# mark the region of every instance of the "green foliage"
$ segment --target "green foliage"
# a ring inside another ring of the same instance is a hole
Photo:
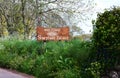
[[[118,64],[120,60],[119,54],[119,50],[111,50],[113,49],[106,50],[108,51],[110,50],[110,52],[105,54],[102,53],[98,54],[97,55],[96,50],[93,49],[94,47],[91,42],[81,41],[78,39],[74,40],[68,41],[67,42],[63,41],[59,42],[53,42],[53,41],[42,43],[44,42],[28,41],[14,40],[6,41],[8,40],[2,41],[0,43],[1,47],[0,52],[0,67],[2,67],[19,70],[19,71],[27,73],[33,75],[38,78],[89,78],[100,78],[100,74],[101,76],[103,74],[105,69],[108,68],[112,68],[116,63]],[[108,57],[104,57],[105,55],[110,56]],[[90,48],[93,47],[92,49]],[[112,53],[113,52],[115,53]]]
[[[89,55],[91,51],[90,50],[90,46],[91,46],[90,42],[86,42],[80,41],[79,39],[77,40],[70,41],[74,44],[71,44],[71,45],[66,53],[64,53],[64,56],[67,57],[72,58],[77,61],[79,65],[85,64],[83,63],[87,61],[85,60],[88,60]]]
[[[9,61],[11,58],[9,54],[10,53],[8,53],[4,51],[1,51],[0,49],[0,67],[4,67],[8,68],[9,66],[8,67]]]
[[[102,71],[101,68],[101,64],[98,62],[94,62],[90,64],[90,67],[85,69],[87,72],[91,72],[90,73],[93,77],[94,78],[100,78],[100,72]]]
[[[110,9],[105,11],[104,13],[99,13],[98,16],[97,20],[94,22],[93,20],[94,25],[94,29],[93,38],[94,47],[96,54],[93,56],[97,57],[95,58],[97,62],[100,62],[101,64],[105,64],[101,66],[104,71],[104,74],[106,70],[113,68],[117,65],[119,65],[120,64],[119,60],[120,58],[119,54],[120,56],[120,35],[119,37],[120,29],[120,7],[114,7]],[[101,73],[103,73],[102,71]]]
[[[115,7],[109,10],[107,10],[103,13],[98,14],[98,17],[94,25],[95,25],[94,30],[93,36],[93,40],[95,44],[95,46],[101,48],[99,47],[110,48],[115,48],[119,46],[120,46],[120,35],[119,37],[120,29],[120,25],[119,27],[120,23],[120,9],[119,7]]]
[[[16,54],[25,56],[29,54],[30,56],[33,52],[33,54],[36,53],[37,54],[38,52],[38,54],[42,53],[43,47],[42,49],[42,44],[35,41],[27,41],[15,40],[11,40],[13,41],[5,40],[7,41],[3,41],[2,44],[3,45],[4,45],[5,52],[6,51],[12,53],[16,53]]]
[[[81,72],[77,69],[70,69],[66,70],[62,70],[58,72],[57,71],[57,76],[54,78],[81,78],[80,73]]]
[[[68,42],[63,41],[57,42],[49,41],[51,42],[42,42],[32,41],[12,40],[4,40],[0,42],[1,46],[2,44],[2,49],[0,49],[0,67],[3,67],[17,70],[23,72],[33,75],[38,78],[84,78],[81,74],[81,70],[83,66],[88,64],[87,60],[91,51],[90,52],[91,43],[89,42],[83,42],[79,40],[75,39],[77,40],[66,41]],[[84,74],[85,76],[85,73]],[[89,78],[89,75],[88,76]]]
[[[78,64],[76,60],[71,57],[66,56],[66,53],[70,53],[69,52],[68,50],[71,45],[73,44],[75,44],[71,41],[68,42],[49,42],[44,45],[45,48],[46,46],[45,50],[46,48],[45,52],[46,51],[44,54],[37,58],[36,62],[35,63],[35,67],[37,68],[33,69],[36,71],[34,72],[37,77],[48,78],[54,78],[52,77],[59,78],[66,78],[68,77],[77,78],[80,72],[79,70],[78,72],[78,68],[80,70],[78,66]],[[73,72],[73,70],[75,71],[77,72]],[[67,72],[66,74],[64,73]],[[50,44],[52,43],[52,45]]]

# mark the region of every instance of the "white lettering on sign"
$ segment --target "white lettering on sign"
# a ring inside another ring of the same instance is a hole
[[[37,40],[69,40],[69,27],[65,27],[53,28],[47,28],[41,27],[37,27],[36,31],[37,33]]]
[[[47,35],[50,36],[57,36],[57,32],[51,31],[52,32],[48,32]]]

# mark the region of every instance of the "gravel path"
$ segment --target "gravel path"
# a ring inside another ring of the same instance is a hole
[[[0,78],[35,78],[35,77],[27,75],[27,74],[20,73],[16,71],[13,71],[0,68]]]

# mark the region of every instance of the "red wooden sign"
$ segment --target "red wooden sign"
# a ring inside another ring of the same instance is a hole
[[[69,40],[69,27],[65,27],[53,28],[46,28],[38,26],[36,30],[37,34],[37,40]]]

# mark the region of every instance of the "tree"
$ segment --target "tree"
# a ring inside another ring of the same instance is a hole
[[[56,27],[64,26],[77,26],[74,24],[80,21],[74,21],[75,22],[70,24],[70,22],[74,22],[72,21],[74,20],[83,19],[83,16],[85,16],[86,12],[90,11],[93,7],[92,0],[85,0],[88,2],[86,2],[83,0],[1,0],[0,5],[0,15],[1,21],[0,19],[1,24],[0,24],[2,28],[4,28],[8,31],[9,35],[11,35],[15,33],[17,33],[24,36],[24,39],[26,36],[26,39],[30,37],[28,36],[32,36],[30,35],[35,32],[35,25],[38,26]],[[3,25],[2,21],[4,20],[5,24]],[[5,17],[5,21],[4,19]],[[36,25],[35,23],[36,21]],[[71,28],[73,27],[69,27]]]
[[[86,17],[88,16],[86,16],[88,12],[90,13],[92,11],[94,4],[93,0],[85,0],[87,1],[81,0],[58,0],[60,1],[56,0],[52,0],[50,2],[50,0],[47,2],[46,0],[44,4],[44,0],[43,3],[42,8],[40,8],[39,17],[40,15],[39,19],[40,18],[39,20],[41,21],[41,25],[44,26],[57,27],[64,26],[68,26],[70,27],[70,31],[72,35],[75,32],[80,33],[83,31],[79,28],[81,27],[77,27],[78,22],[80,22],[82,20],[86,20]],[[41,9],[44,8],[46,9]]]
[[[1,22],[1,27],[2,27],[4,26],[5,30],[6,28],[9,33],[9,35],[11,35],[17,33],[18,33],[19,37],[20,35],[24,35],[24,39],[26,37],[28,38],[33,29],[34,22],[32,21],[35,21],[31,18],[33,18],[32,13],[33,13],[33,9],[31,5],[33,4],[29,4],[31,0],[29,0],[29,2],[26,0],[8,0],[4,1],[1,1],[0,12],[1,10],[1,14],[4,18],[5,16],[5,20],[4,22],[6,23],[5,27]]]
[[[109,10],[107,10],[103,13],[99,13],[95,23],[94,26],[93,40],[95,44],[96,47],[101,48],[116,48],[120,46],[120,38],[119,33],[120,35],[120,7],[115,7]]]
[[[66,0],[45,0],[45,1],[43,0],[41,7],[40,5],[36,5],[40,7],[37,8],[40,9],[38,13],[39,13],[40,19],[41,22],[46,23],[45,20],[46,22],[46,20],[51,22],[52,21],[47,18],[51,18],[50,15],[54,18],[54,16],[56,20],[58,15],[59,17],[57,18],[61,18],[61,20],[65,21],[66,23],[64,24],[64,23],[63,21],[64,26],[67,25],[71,26],[72,29],[72,26],[76,26],[76,24],[82,20],[85,20],[85,16],[88,17],[86,16],[88,12],[92,11],[94,4],[93,0],[85,0],[87,1],[81,0],[68,0],[70,1]],[[47,19],[44,19],[45,18]],[[59,22],[58,23],[59,25]]]

